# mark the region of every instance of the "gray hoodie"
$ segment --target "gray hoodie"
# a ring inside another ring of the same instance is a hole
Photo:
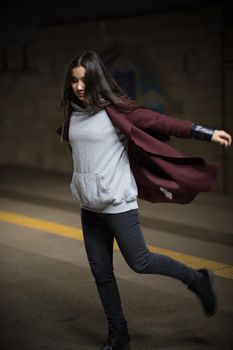
[[[84,108],[72,103],[73,110],[70,121],[69,132],[69,141],[72,149],[73,165],[74,168],[70,188],[72,194],[74,199],[79,202],[80,206],[86,209],[106,213],[118,213],[138,208],[137,198],[138,192],[136,183],[130,167],[127,149],[127,137],[114,125],[104,109],[94,114],[88,113]]]

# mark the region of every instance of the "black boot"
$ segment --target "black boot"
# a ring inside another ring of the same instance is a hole
[[[199,277],[192,282],[188,287],[188,289],[189,289],[195,293],[200,300],[202,304],[203,308],[205,312],[208,316],[212,316],[216,313],[217,309],[217,299],[213,286],[213,281],[214,277],[213,272],[207,269],[200,269],[196,271],[200,272],[199,273]]]
[[[107,341],[103,345],[100,350],[130,350],[130,337],[128,333],[127,323],[126,325],[122,325],[122,326],[117,328],[115,327],[109,326],[108,337]]]

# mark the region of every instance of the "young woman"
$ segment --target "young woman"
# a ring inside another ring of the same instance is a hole
[[[193,200],[199,192],[211,190],[217,175],[218,167],[213,163],[207,163],[204,159],[187,155],[170,146],[167,141],[172,136],[187,138],[193,137],[201,140],[215,142],[226,147],[231,146],[231,135],[222,130],[214,129],[185,120],[175,119],[140,106],[130,99],[111,76],[99,55],[92,51],[87,51],[71,60],[67,70],[62,104],[65,112],[64,124],[55,131],[60,134],[61,142],[66,140],[72,153],[74,169],[70,189],[75,200],[79,202],[81,209],[81,220],[85,247],[89,263],[108,322],[108,337],[100,350],[123,350],[130,349],[130,339],[126,319],[123,312],[118,288],[113,270],[113,243],[115,238],[128,265],[137,273],[158,274],[169,276],[178,279],[197,295],[205,312],[209,317],[217,311],[217,300],[213,287],[213,272],[204,268],[196,270],[167,256],[150,252],[145,243],[139,220],[137,197],[153,202],[162,202],[187,203]]]

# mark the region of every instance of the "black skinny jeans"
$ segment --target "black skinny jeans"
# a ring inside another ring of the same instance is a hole
[[[109,325],[117,327],[126,322],[123,312],[118,288],[113,270],[113,243],[115,238],[122,254],[128,265],[137,273],[150,274],[159,274],[169,276],[179,280],[188,286],[198,275],[197,271],[165,255],[150,252],[145,242],[140,226],[140,222],[138,209],[133,209],[125,212],[113,214],[99,213],[81,208],[81,218],[84,241],[86,251],[91,270],[96,282],[97,288]]]

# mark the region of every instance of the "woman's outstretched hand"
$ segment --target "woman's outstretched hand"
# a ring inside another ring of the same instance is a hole
[[[225,147],[229,147],[231,145],[232,139],[231,135],[226,132],[223,130],[215,130],[212,136],[211,141],[214,142],[221,144],[219,145],[224,145]]]

